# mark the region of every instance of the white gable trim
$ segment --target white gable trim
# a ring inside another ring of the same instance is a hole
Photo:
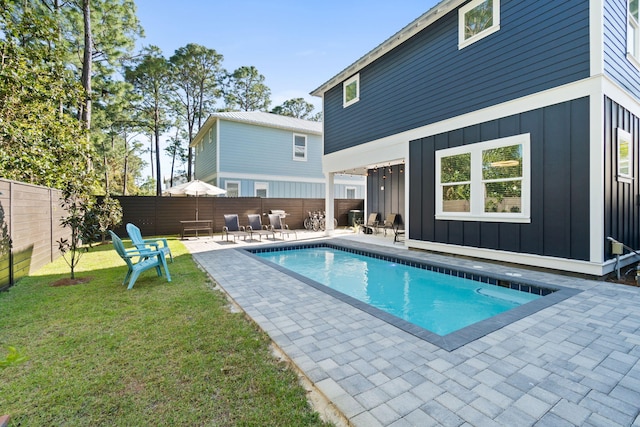
[[[316,96],[322,96],[324,92],[339,84],[351,76],[357,73],[365,67],[406,41],[448,13],[467,1],[468,0],[443,0],[382,43],[312,92],[311,95]]]

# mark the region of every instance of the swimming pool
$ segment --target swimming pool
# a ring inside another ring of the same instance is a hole
[[[326,243],[269,247],[250,250],[262,261],[319,289],[421,338],[450,350],[569,296],[565,289],[544,284],[519,281],[513,281],[513,277],[493,277],[440,265],[428,264],[409,257],[391,256],[387,254]]]

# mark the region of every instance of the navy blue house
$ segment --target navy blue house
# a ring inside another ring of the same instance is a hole
[[[575,0],[551,1],[491,0],[444,0],[311,93],[324,99],[323,169],[329,183],[339,173],[367,175],[366,211],[401,214],[409,247],[602,276],[614,269],[615,258],[607,236],[634,248],[640,248],[639,140],[640,136],[640,24],[637,0]]]

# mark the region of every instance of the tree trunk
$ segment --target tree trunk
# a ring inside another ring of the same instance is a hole
[[[161,196],[162,190],[161,174],[160,155],[159,139],[160,135],[160,128],[159,107],[156,107],[154,114],[155,139],[156,161],[156,172],[157,176],[156,191],[156,196]]]
[[[124,157],[123,178],[122,193],[125,197],[127,194],[127,186],[128,164],[128,158],[129,154],[127,138],[127,132],[125,131],[123,132],[124,148]]]
[[[154,144],[154,136],[153,132],[149,134],[150,140],[150,157],[151,177],[155,179],[155,174],[154,155],[154,148],[153,150]]]
[[[92,72],[92,38],[91,27],[90,4],[90,0],[83,0],[82,3],[84,26],[84,42],[83,65],[81,83],[85,91],[85,98],[82,106],[81,107],[81,120],[88,131],[91,127],[91,110],[92,82],[91,78]]]
[[[176,153],[175,150],[172,157],[171,169],[170,182],[170,187],[173,187],[174,173],[174,169]]]
[[[109,194],[110,193],[109,182],[109,166],[108,162],[106,148],[105,150],[104,140],[102,140],[103,160],[104,173],[105,181],[105,194]]]

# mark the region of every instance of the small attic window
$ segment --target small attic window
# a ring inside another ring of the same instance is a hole
[[[359,74],[356,75],[347,80],[343,84],[343,107],[345,108],[359,101],[359,86],[360,88],[359,79]]]
[[[463,7],[459,9],[459,50],[499,30],[500,28],[500,0],[474,0]]]

